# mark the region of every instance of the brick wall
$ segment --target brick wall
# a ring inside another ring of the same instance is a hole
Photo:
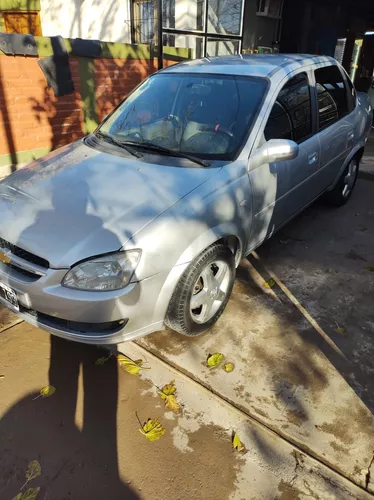
[[[75,88],[75,93],[60,97],[55,97],[51,89],[47,89],[45,77],[37,63],[37,58],[26,58],[21,56],[11,57],[1,56],[0,61],[0,74],[2,90],[2,97],[0,91],[0,155],[8,153],[13,149],[17,152],[39,148],[55,148],[68,143],[84,135],[82,102],[77,58],[69,58],[70,66]],[[97,113],[100,120],[116,106],[130,91],[150,74],[156,70],[155,65],[145,60],[94,59]],[[9,144],[8,136],[10,132],[13,144]]]
[[[76,91],[72,94],[56,98],[51,90],[47,90],[45,78],[37,63],[37,58],[17,56],[0,56],[0,63],[0,154],[12,153],[12,149],[16,152],[41,148],[54,148],[67,143],[83,135],[82,121],[83,121],[77,58],[70,58],[70,67]]]
[[[157,64],[156,60],[132,60],[110,59],[95,59],[94,64],[96,88],[96,95],[98,118],[100,121],[116,106],[140,83],[151,74],[157,71]],[[163,63],[164,67],[173,65],[176,61],[164,59]]]
[[[96,91],[97,111],[100,122],[114,107],[118,105],[121,101],[131,90],[152,73],[156,71],[156,66],[153,61],[141,60],[100,59],[95,59],[94,64]]]
[[[0,53],[0,178],[16,168],[18,164],[26,163],[50,150],[74,141],[92,129],[137,85],[156,70],[156,60],[145,57],[141,49],[137,49],[142,58],[136,59],[132,53],[131,58],[119,57],[82,58],[69,56],[70,68],[75,88],[74,93],[60,97],[55,97],[53,91],[47,88],[45,76],[39,66],[37,57],[11,56]],[[175,56],[163,62],[166,66],[176,63]]]

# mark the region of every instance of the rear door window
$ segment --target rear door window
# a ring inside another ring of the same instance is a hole
[[[350,112],[352,104],[348,104],[347,88],[342,74],[338,67],[334,65],[318,69],[315,72],[316,84],[318,100],[319,122],[319,130],[323,130],[336,122]]]
[[[300,144],[312,135],[311,95],[307,73],[300,73],[287,82],[279,93],[276,101],[271,111],[264,133],[266,140],[275,139],[286,139],[293,140]]]

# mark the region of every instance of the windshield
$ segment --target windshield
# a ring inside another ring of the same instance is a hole
[[[188,154],[207,159],[232,159],[238,151],[252,124],[267,87],[267,80],[261,78],[221,75],[212,75],[160,73],[149,78],[128,97],[99,128],[100,132],[106,134],[119,141],[128,141],[132,143],[151,144],[164,147],[176,152]]]

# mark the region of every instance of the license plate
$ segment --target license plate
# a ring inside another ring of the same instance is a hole
[[[0,298],[1,298],[7,303],[11,305],[14,309],[19,310],[19,306],[17,297],[16,292],[7,285],[4,284],[0,282]]]

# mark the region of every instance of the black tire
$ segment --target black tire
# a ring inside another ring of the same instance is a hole
[[[204,251],[192,261],[181,277],[173,293],[168,309],[165,320],[166,325],[173,330],[181,334],[194,337],[200,335],[211,327],[219,318],[223,312],[231,295],[235,277],[235,262],[233,254],[228,247],[223,244],[213,244]],[[194,293],[198,281],[203,273],[211,269],[213,274],[216,260],[227,264],[226,273],[227,288],[225,291],[225,296],[221,304],[218,309],[208,321],[202,323],[196,321],[192,310],[191,299]]]
[[[325,193],[324,198],[330,205],[338,207],[343,205],[347,203],[350,198],[352,194],[357,180],[359,168],[359,159],[355,156],[349,163],[344,171],[341,176],[335,187],[329,192]],[[352,178],[352,183],[349,187],[347,191],[345,192],[347,186],[346,179],[347,177],[353,162],[354,162],[355,166],[355,170],[354,174]]]

